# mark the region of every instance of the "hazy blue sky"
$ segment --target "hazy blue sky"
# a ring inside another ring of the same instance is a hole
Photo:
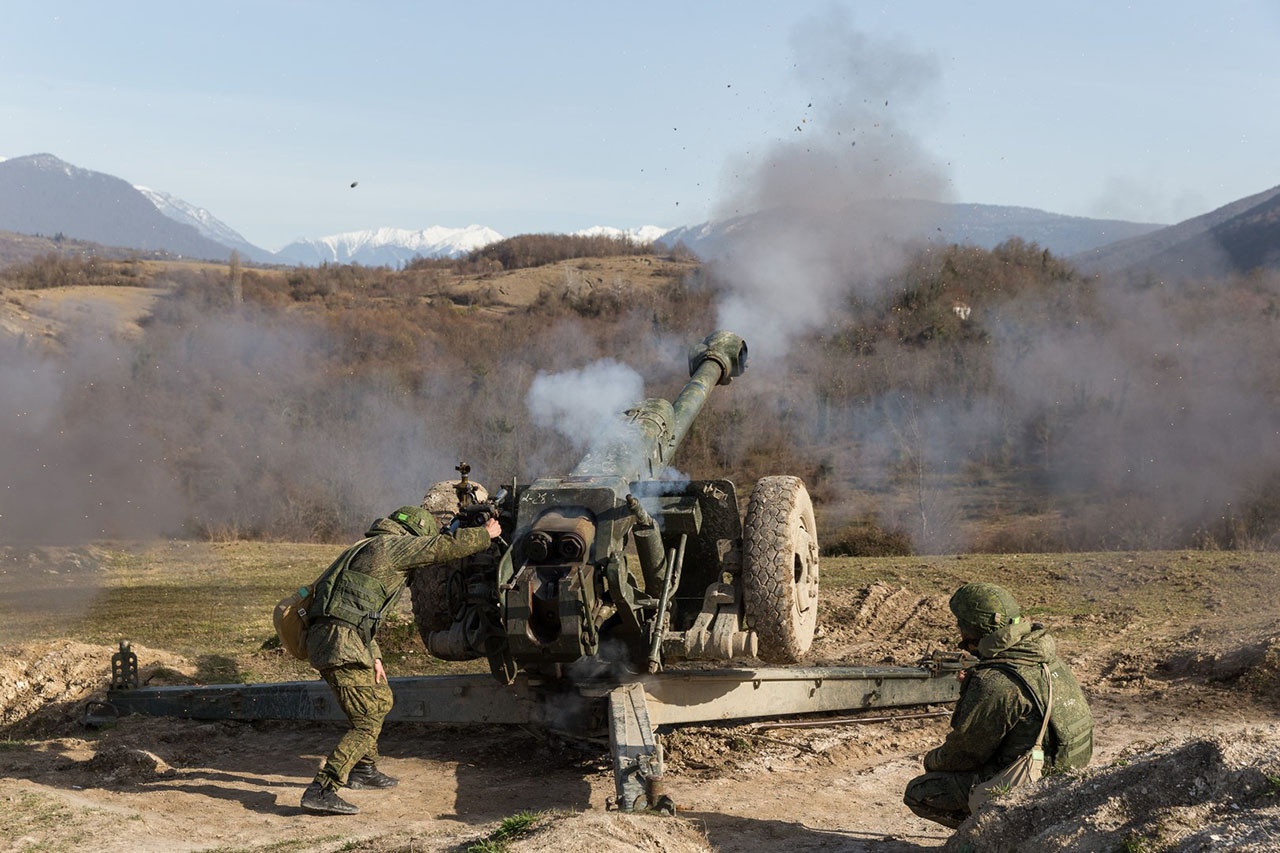
[[[874,170],[887,146],[900,146],[940,169],[946,180],[929,194],[956,201],[1027,206],[1085,216],[1172,223],[1280,184],[1280,1],[1232,0],[1210,3],[818,2],[793,1],[495,2],[77,2],[11,0],[0,15],[0,157],[48,152],[77,165],[163,191],[205,208],[263,248],[277,249],[294,239],[369,228],[486,225],[506,235],[594,226],[688,225],[734,210],[744,174],[760,175],[777,149],[811,146],[839,156],[845,169]]]

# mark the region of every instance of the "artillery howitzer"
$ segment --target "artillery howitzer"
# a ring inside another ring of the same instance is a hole
[[[387,721],[538,725],[569,732],[594,733],[606,727],[613,756],[618,808],[674,808],[662,791],[663,755],[655,734],[659,726],[948,702],[957,698],[956,661],[936,659],[918,667],[816,667],[666,668],[667,662],[758,657],[770,664],[795,664],[812,644],[818,607],[819,553],[812,506],[803,482],[792,476],[768,476],[757,482],[741,518],[734,484],[726,479],[691,481],[664,478],[676,452],[715,384],[727,384],[746,370],[747,348],[740,336],[722,330],[706,338],[690,355],[690,380],[674,400],[643,399],[609,424],[570,473],[504,489],[484,498],[462,463],[456,488],[459,508],[446,523],[474,527],[498,517],[503,534],[485,553],[414,574],[411,590],[415,619],[431,653],[446,660],[487,659],[496,681],[485,674],[391,678],[396,700]],[[106,703],[98,703],[85,720],[96,724],[129,713],[220,719],[338,720],[344,716],[323,681],[140,688],[135,654],[121,642]]]
[[[788,476],[766,476],[756,484],[742,520],[733,483],[727,480],[678,480],[667,477],[673,457],[715,385],[727,385],[746,369],[747,346],[738,335],[723,330],[710,335],[689,353],[690,380],[673,401],[654,398],[639,401],[607,425],[570,474],[501,490],[492,500],[479,501],[464,463],[457,487],[460,509],[452,524],[475,525],[497,516],[505,534],[488,552],[429,571],[419,571],[410,590],[416,619],[429,652],[448,661],[487,658],[494,676],[510,684],[520,670],[554,678],[583,658],[653,674],[675,660],[721,660],[757,656],[770,663],[795,663],[812,643],[818,605],[819,551],[811,501],[801,480]]]

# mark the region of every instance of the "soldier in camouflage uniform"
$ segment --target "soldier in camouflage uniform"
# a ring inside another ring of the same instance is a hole
[[[1091,758],[1093,723],[1087,702],[1075,677],[1056,654],[1056,643],[1044,627],[1021,618],[1019,605],[1007,590],[990,583],[969,583],[958,589],[949,602],[962,636],[961,648],[977,656],[980,662],[960,674],[962,682],[960,697],[951,719],[951,729],[943,744],[924,755],[925,774],[912,780],[905,789],[904,802],[917,815],[953,828],[969,817],[969,794],[974,785],[990,779],[1032,747],[1042,728],[1043,716],[1040,710],[1049,692],[1040,663],[1047,664],[1053,683],[1053,702],[1045,744],[1045,773],[1086,766]],[[1009,671],[1017,672],[1035,693],[1034,701]]]
[[[328,684],[351,725],[302,796],[301,807],[310,812],[324,814],[356,814],[359,808],[337,796],[337,788],[391,788],[398,781],[378,770],[377,740],[393,702],[375,635],[380,619],[395,604],[412,571],[486,550],[501,531],[497,521],[492,520],[484,527],[467,528],[444,534],[431,513],[419,507],[407,506],[374,521],[363,539],[345,551],[316,586],[307,635],[309,660]]]

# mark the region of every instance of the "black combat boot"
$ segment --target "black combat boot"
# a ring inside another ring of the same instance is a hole
[[[395,788],[398,784],[398,780],[379,771],[374,763],[370,761],[359,761],[348,774],[347,785],[353,789],[384,789]]]
[[[313,781],[302,794],[301,807],[306,811],[317,814],[328,814],[351,815],[360,813],[358,807],[340,798],[333,787],[323,785],[317,781]]]

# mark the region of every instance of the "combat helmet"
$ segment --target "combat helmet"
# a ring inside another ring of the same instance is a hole
[[[980,582],[970,582],[961,587],[950,597],[949,606],[956,618],[962,634],[975,639],[980,639],[1010,624],[1021,622],[1021,609],[1011,593],[996,584]]]
[[[421,507],[431,513],[441,525],[450,522],[460,509],[459,497],[457,488],[461,483],[460,478],[438,482],[432,485],[422,499]],[[489,496],[483,485],[468,480],[468,485],[474,487],[474,499],[479,502],[487,500]]]

